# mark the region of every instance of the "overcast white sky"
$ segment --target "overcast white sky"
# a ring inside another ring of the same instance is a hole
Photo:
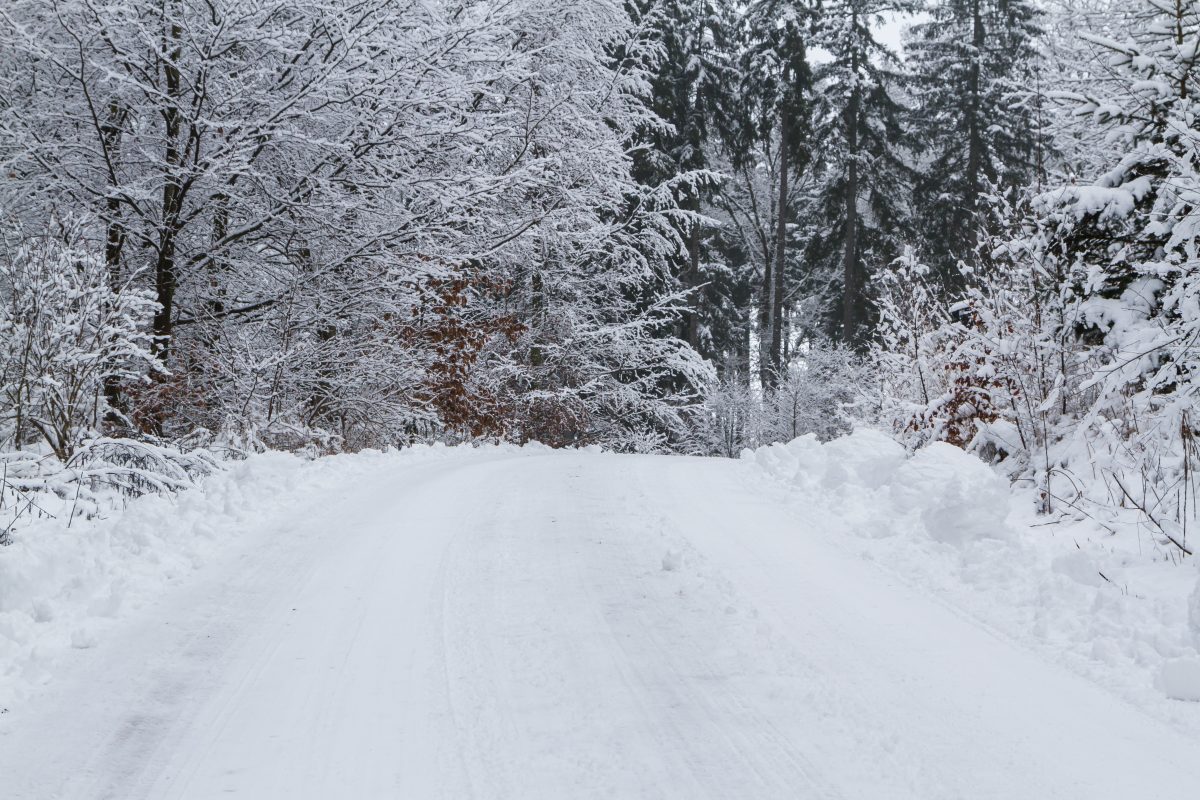
[[[893,14],[886,15],[889,19],[878,30],[879,40],[898,54],[902,56],[902,39],[903,29],[915,19],[915,14]]]
[[[926,14],[896,13],[884,14],[885,22],[876,28],[879,41],[888,47],[900,57],[904,56],[902,42],[904,29],[909,25],[924,18]],[[810,58],[815,63],[821,63],[828,58],[827,53],[820,48],[813,47],[810,52]]]

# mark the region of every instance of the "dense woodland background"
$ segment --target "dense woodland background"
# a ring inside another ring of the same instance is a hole
[[[1044,510],[1138,515],[1183,549],[1192,508],[1200,329],[1199,1],[1189,0],[33,0],[0,4],[0,431],[7,464],[48,454],[75,468],[126,441],[143,443],[139,458],[196,446],[330,451],[481,438],[723,455],[812,432],[827,439],[860,422],[885,427],[911,447],[942,439],[969,449],[1039,487]]]

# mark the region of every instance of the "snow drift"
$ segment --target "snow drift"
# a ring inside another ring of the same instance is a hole
[[[948,444],[936,443],[909,457],[903,446],[884,434],[873,430],[862,430],[823,445],[810,435],[743,454],[764,469],[809,493],[839,499],[858,511],[877,515],[871,535],[886,536],[913,525],[930,538],[943,543],[964,544],[977,539],[1008,539],[1011,532],[1006,523],[1009,497],[1007,483],[976,458]]]
[[[1181,562],[1147,534],[1139,540],[1114,536],[1088,519],[1038,517],[1034,491],[1015,487],[973,455],[939,442],[910,454],[887,435],[873,430],[861,430],[825,444],[811,436],[742,453],[743,460],[784,490],[784,500],[807,510],[815,508],[825,511],[825,533],[906,582],[934,594],[997,631],[1110,688],[1161,717],[1192,732],[1200,732],[1200,705],[1176,702],[1200,698],[1200,588],[1195,560]]]

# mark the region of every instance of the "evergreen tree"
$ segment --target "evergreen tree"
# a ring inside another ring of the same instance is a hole
[[[731,24],[729,6],[716,0],[632,0],[627,6],[634,19],[641,22],[654,51],[649,70],[651,107],[661,122],[649,129],[635,169],[636,178],[648,185],[671,184],[679,208],[688,213],[680,217],[678,229],[686,250],[675,258],[675,273],[684,288],[690,290],[688,307],[677,333],[695,349],[712,358],[720,352],[722,343],[714,339],[713,329],[721,312],[710,307],[721,300],[711,288],[722,277],[709,258],[707,238],[713,234],[700,213],[709,201],[714,184],[707,144],[715,127],[721,126],[724,109],[730,107],[735,80],[728,37]]]
[[[814,155],[817,184],[813,214],[816,224],[806,257],[812,273],[828,276],[823,283],[840,289],[840,305],[826,297],[824,327],[848,346],[862,349],[868,340],[870,265],[890,263],[899,253],[899,239],[909,231],[912,138],[905,127],[904,108],[896,97],[903,81],[897,56],[877,40],[873,26],[878,25],[881,12],[898,9],[890,0],[831,0],[822,8],[822,47],[831,57],[815,69]]]
[[[960,285],[955,262],[972,254],[978,237],[980,199],[994,187],[1022,186],[1033,177],[1039,135],[1034,110],[1014,98],[1029,83],[1037,54],[1036,41],[1040,13],[1032,0],[940,0],[930,9],[931,19],[912,28],[908,45],[909,62],[916,80],[916,132],[925,149],[915,197],[927,258],[942,282],[951,287]]]

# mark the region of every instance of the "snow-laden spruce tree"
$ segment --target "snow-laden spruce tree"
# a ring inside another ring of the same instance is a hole
[[[789,264],[794,257],[790,225],[794,217],[794,188],[811,160],[811,126],[812,76],[809,52],[815,41],[816,7],[807,0],[753,0],[745,5],[741,29],[740,68],[741,76],[739,113],[731,125],[731,154],[735,166],[760,172],[742,187],[754,203],[764,169],[769,175],[771,194],[750,216],[768,222],[771,229],[761,230],[764,259],[757,313],[758,360],[760,381],[765,390],[773,387],[786,368],[786,326]]]
[[[1194,408],[1200,372],[1200,231],[1196,211],[1200,206],[1200,131],[1197,127],[1196,81],[1200,74],[1200,2],[1184,0],[1167,4],[1146,1],[1126,11],[1127,34],[1117,39],[1094,35],[1086,37],[1106,56],[1111,75],[1094,90],[1066,96],[1089,123],[1106,128],[1114,155],[1106,172],[1091,185],[1070,186],[1045,193],[1038,199],[1047,212],[1070,215],[1061,232],[1081,274],[1083,332],[1097,342],[1101,364],[1089,386],[1097,395],[1084,420],[1084,429],[1097,453],[1094,470],[1120,504],[1140,508],[1161,532],[1181,542],[1191,515],[1196,424]]]
[[[899,255],[900,242],[910,230],[913,139],[907,129],[904,106],[898,98],[905,82],[898,56],[878,41],[876,28],[884,11],[911,10],[910,5],[874,0],[835,0],[821,6],[819,41],[829,57],[814,69],[814,170],[817,182],[811,214],[818,219],[805,251],[808,270],[828,273],[839,290],[841,303],[828,302],[827,329],[848,346],[861,350],[867,346],[871,321],[868,293],[871,272],[876,265],[887,264]]]
[[[686,252],[673,259],[673,272],[690,292],[687,312],[680,318],[679,333],[696,350],[715,358],[726,345],[721,290],[725,274],[713,256],[713,227],[701,213],[710,204],[716,181],[711,171],[716,155],[712,142],[718,139],[735,102],[737,74],[732,43],[736,21],[734,8],[721,0],[633,0],[626,4],[633,16],[643,48],[620,48],[625,58],[640,52],[649,87],[648,101],[659,120],[641,133],[635,153],[635,177],[647,186],[670,184],[680,208],[692,213],[679,218],[680,234],[686,243]]]
[[[914,199],[925,255],[937,278],[952,287],[959,285],[958,262],[974,253],[980,225],[981,200],[996,186],[1007,188],[1024,185],[1033,177],[1038,151],[1038,129],[1032,108],[1019,99],[1035,81],[1040,10],[1032,0],[941,0],[928,6],[928,17],[912,27],[906,47],[907,64],[914,76],[914,128],[923,147]]]

